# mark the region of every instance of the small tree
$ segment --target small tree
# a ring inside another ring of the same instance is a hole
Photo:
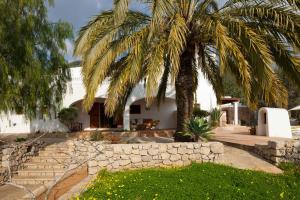
[[[74,107],[70,107],[68,108],[64,108],[58,113],[58,117],[60,121],[61,122],[66,125],[70,130],[71,128],[71,124],[75,121],[78,116],[78,109]]]

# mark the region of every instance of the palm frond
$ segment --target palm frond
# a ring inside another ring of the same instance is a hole
[[[232,39],[229,35],[228,29],[219,22],[216,22],[215,31],[216,42],[216,46],[218,50],[220,62],[220,68],[221,74],[223,74],[228,64],[228,58],[230,57],[235,60],[237,65],[233,65],[238,69],[241,82],[241,83],[243,87],[246,100],[249,101],[249,97],[251,92],[251,77],[250,72],[249,65],[245,57],[237,44],[234,39]]]
[[[176,78],[179,71],[180,65],[180,56],[185,48],[187,35],[188,33],[188,29],[184,18],[178,14],[176,14],[173,19],[168,38],[168,53],[170,58],[171,64],[171,68],[170,73],[171,71],[172,82],[174,82]]]

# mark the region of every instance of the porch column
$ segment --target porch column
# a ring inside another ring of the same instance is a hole
[[[123,115],[123,129],[126,130],[130,130],[130,106],[128,105],[126,105],[125,108]]]
[[[238,125],[239,123],[238,108],[239,102],[234,102],[234,125]]]

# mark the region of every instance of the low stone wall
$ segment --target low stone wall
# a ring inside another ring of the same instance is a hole
[[[8,178],[8,173],[7,171],[9,166],[12,173],[16,172],[20,166],[30,158],[37,155],[39,150],[43,147],[44,147],[44,142],[40,141],[36,141],[32,142],[33,141],[27,141],[29,142],[25,142],[18,144],[13,144],[5,145],[2,150],[2,171],[1,173],[3,177],[3,181],[6,181]]]
[[[159,167],[182,166],[190,164],[192,162],[218,162],[222,160],[224,149],[223,144],[218,142],[200,143],[159,143],[137,144],[104,144],[100,142],[80,141],[74,141],[69,143],[71,151],[73,152],[74,158],[77,158],[73,162],[88,160],[88,166],[89,174],[96,174],[99,170],[104,169],[111,171],[116,171],[124,169],[146,168],[153,167]]]
[[[255,147],[255,153],[256,153],[266,159],[276,164],[277,164],[281,162],[292,162],[298,164],[300,164],[300,141],[298,140],[288,140],[284,141],[269,141],[267,145],[256,144]]]

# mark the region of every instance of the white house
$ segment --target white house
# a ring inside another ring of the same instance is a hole
[[[268,108],[264,107],[259,110],[258,117],[257,135],[272,137],[291,138],[292,138],[292,132],[289,117],[288,111],[286,109],[276,108]]]
[[[104,102],[107,97],[107,93],[109,82],[105,81],[99,88],[97,92],[95,102],[90,112],[84,111],[81,104],[85,94],[85,89],[82,80],[81,71],[81,67],[73,67],[71,70],[71,75],[72,79],[68,84],[68,89],[63,99],[63,103],[62,107],[76,106],[79,111],[77,122],[81,123],[84,130],[119,127],[128,130],[130,129],[130,124],[134,121],[140,123],[145,120],[152,120],[159,121],[156,128],[161,129],[174,129],[176,126],[176,112],[175,91],[174,86],[170,85],[167,87],[166,98],[165,102],[161,104],[158,109],[155,103],[150,108],[146,108],[144,83],[142,82],[135,87],[126,104],[123,116],[118,122],[115,122],[111,119],[105,116],[104,111]],[[0,134],[30,133],[39,131],[42,132],[47,132],[64,131],[65,127],[56,119],[48,120],[46,119],[26,120],[23,115],[7,114],[2,114],[0,117]],[[218,105],[215,94],[211,85],[204,77],[202,72],[199,72],[199,82],[196,94],[197,96],[197,102],[202,110],[210,110]]]

